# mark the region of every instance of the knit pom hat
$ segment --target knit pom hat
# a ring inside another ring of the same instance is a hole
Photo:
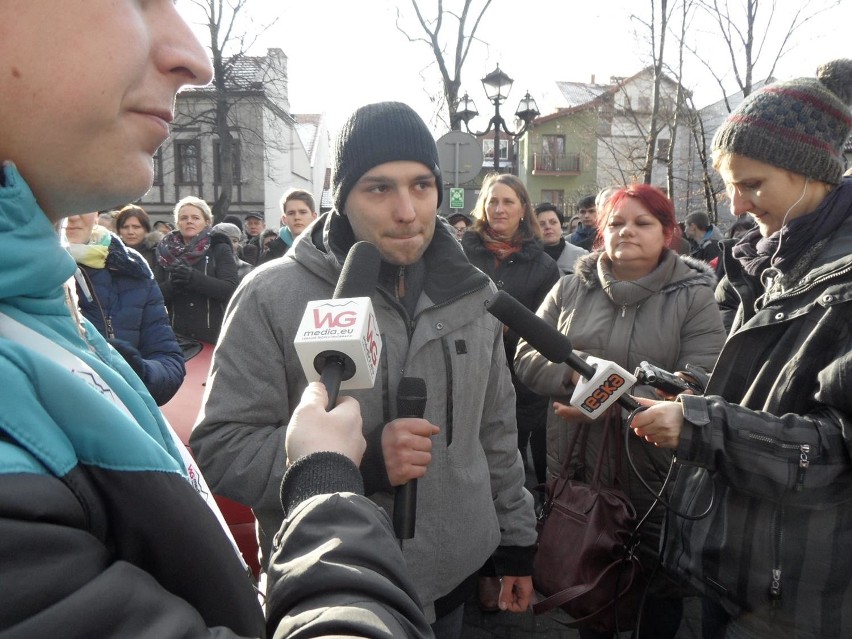
[[[438,207],[441,203],[443,187],[436,143],[424,122],[415,111],[405,104],[397,102],[384,102],[366,105],[358,109],[351,115],[343,126],[336,141],[331,180],[335,210],[341,215],[347,198],[352,188],[365,173],[374,167],[387,162],[398,161],[413,161],[422,163],[436,176],[438,192]]]
[[[849,107],[852,102],[852,59],[840,59],[822,65],[817,69],[816,78],[800,78],[766,86],[748,96],[735,111],[730,114],[714,135],[712,150],[738,154],[830,184],[839,184],[845,169],[843,149],[852,128],[852,118]]]

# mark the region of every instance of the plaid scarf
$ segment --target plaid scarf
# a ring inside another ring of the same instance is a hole
[[[511,255],[517,253],[521,250],[523,242],[523,238],[519,232],[516,232],[514,236],[508,241],[504,240],[495,234],[490,227],[486,227],[481,235],[485,249],[494,256],[497,265]]]

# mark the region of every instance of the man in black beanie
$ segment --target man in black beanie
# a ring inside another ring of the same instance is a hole
[[[502,577],[501,609],[521,612],[527,608],[532,591],[531,572],[535,538],[533,501],[524,487],[524,472],[517,445],[513,390],[502,344],[502,328],[483,306],[496,290],[488,277],[468,263],[447,225],[435,223],[443,189],[435,141],[421,118],[405,104],[390,102],[363,106],[350,116],[336,141],[332,180],[335,209],[323,215],[282,260],[252,274],[233,298],[213,362],[204,411],[190,443],[214,491],[251,506],[258,518],[263,565],[283,516],[277,488],[286,468],[283,446],[286,424],[307,381],[292,343],[308,301],[331,298],[346,255],[356,240],[373,242],[382,256],[380,275],[372,299],[384,345],[375,387],[352,393],[361,403],[367,450],[360,468],[367,496],[392,513],[394,487],[418,479],[416,534],[402,548],[425,612],[437,637],[460,637],[464,602],[472,593],[478,568],[493,554]],[[396,418],[397,385],[403,375],[424,378],[428,397],[423,419]]]

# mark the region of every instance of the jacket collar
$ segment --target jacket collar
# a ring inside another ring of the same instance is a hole
[[[488,286],[491,281],[488,277],[469,263],[459,244],[446,225],[437,220],[433,237],[422,258],[425,269],[424,292],[435,306]],[[309,241],[303,242],[299,241],[304,233],[294,242],[293,259],[318,266],[321,261],[325,264],[321,277],[333,284],[337,281],[348,251],[356,240],[348,219],[333,210],[320,216],[311,229]],[[309,257],[308,252],[321,254]]]
[[[633,298],[637,296],[645,297],[656,292],[667,293],[678,288],[699,285],[705,285],[715,288],[717,280],[714,270],[705,262],[685,255],[677,255],[672,250],[667,250],[659,266],[647,276],[636,281],[640,288],[647,291],[648,295],[643,295],[638,291],[627,295],[626,290],[636,286],[618,287],[609,286],[607,293],[619,305],[637,303]],[[578,258],[575,264],[575,274],[582,286],[588,289],[604,288],[598,266],[602,252],[594,252]],[[626,296],[616,295],[619,299],[612,297],[616,290],[623,290]]]

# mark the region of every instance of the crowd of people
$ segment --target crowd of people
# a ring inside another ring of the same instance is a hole
[[[712,143],[713,164],[725,184],[736,221],[725,235],[707,211],[678,211],[662,189],[643,184],[616,185],[578,199],[569,218],[552,202],[535,203],[520,178],[503,173],[486,176],[473,211],[439,216],[444,186],[435,140],[422,118],[403,102],[364,105],[349,116],[335,141],[331,210],[320,213],[311,192],[291,188],[280,200],[280,228],[267,230],[264,213],[232,214],[217,222],[206,200],[191,195],[175,203],[172,218],[155,222],[138,202],[153,180],[151,157],[170,132],[164,110],[182,87],[209,83],[212,64],[171,2],[98,4],[32,0],[16,7],[14,28],[0,42],[0,57],[10,68],[0,79],[0,436],[0,636],[429,637],[459,639],[465,603],[476,601],[483,610],[525,613],[533,603],[537,518],[545,504],[525,488],[527,461],[541,484],[571,465],[579,478],[603,458],[601,482],[623,490],[643,519],[637,553],[648,582],[636,637],[670,639],[678,634],[685,596],[701,597],[703,638],[847,637],[852,633],[852,443],[850,284],[852,238],[852,178],[844,178],[843,149],[852,129],[852,59],[827,63],[812,77],[776,83],[752,92],[719,128]],[[351,249],[358,241],[374,244],[382,261],[370,296],[383,343],[373,388],[347,391],[327,410],[331,388],[309,380],[293,345],[307,301],[331,298]],[[501,289],[571,340],[577,353],[634,369],[645,361],[694,383],[680,395],[639,384],[629,390],[642,407],[630,414],[615,406],[593,421],[570,402],[582,376],[567,363],[553,363],[487,311],[487,303]],[[183,384],[185,337],[216,346],[189,455],[159,410]],[[262,579],[256,583],[244,570],[210,491],[251,507],[257,519]],[[417,481],[416,534],[401,542],[390,525],[400,487]],[[401,377],[422,378],[427,390],[422,413],[412,417],[399,395]],[[99,53],[118,37],[124,46],[108,59]],[[610,636],[581,627],[582,639]]]

